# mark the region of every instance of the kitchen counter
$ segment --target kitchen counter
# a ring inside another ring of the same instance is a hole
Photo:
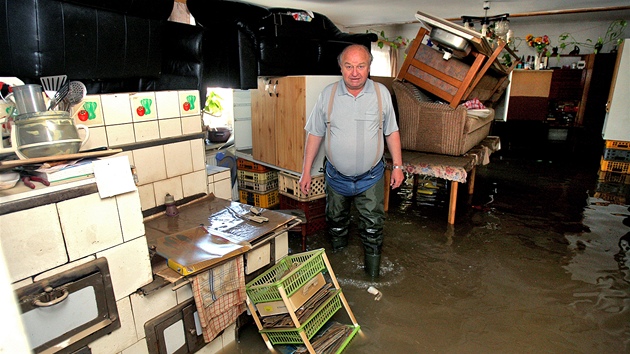
[[[34,182],[36,189],[31,189],[19,181],[15,187],[5,190],[0,190],[0,215],[6,214],[36,207],[86,195],[98,192],[95,178],[91,177],[85,177],[69,182],[54,182],[48,187],[38,182]]]
[[[294,216],[264,209],[262,215],[269,220],[262,223],[247,220],[240,216],[249,215],[251,206],[216,197],[211,194],[187,204],[178,207],[179,214],[175,216],[168,216],[162,213],[145,219],[145,232],[148,244],[153,256],[153,262],[154,273],[171,282],[175,282],[184,276],[170,268],[164,267],[169,258],[165,253],[171,254],[171,258],[186,258],[183,254],[179,255],[174,248],[159,248],[169,244],[169,238],[175,238],[180,241],[186,238],[186,244],[182,244],[181,252],[190,252],[190,240],[204,241],[203,237],[197,240],[187,236],[194,234],[193,230],[201,226],[205,227],[210,235],[218,235],[231,242],[245,247],[244,251],[253,250],[268,243],[280,234],[297,225],[300,221]],[[240,253],[230,253],[223,257],[209,256],[208,263],[203,263],[206,268],[223,262]]]

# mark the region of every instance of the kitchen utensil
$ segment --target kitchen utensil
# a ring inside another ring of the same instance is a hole
[[[68,95],[69,91],[69,83],[65,82],[54,95],[51,99],[50,101],[48,110],[54,110],[61,101]]]
[[[4,172],[0,173],[0,190],[9,189],[15,186],[20,179],[20,174],[16,172]]]
[[[208,128],[208,134],[207,132],[208,139],[210,142],[215,143],[224,143],[228,141],[231,136],[231,132],[229,128],[227,127],[217,127],[215,128]]]
[[[62,111],[47,111],[20,115],[16,118],[11,129],[11,148],[0,148],[0,153],[7,152],[13,152],[21,159],[25,159],[58,155],[73,154],[77,153],[82,145],[86,143],[89,138],[89,130],[87,126],[79,124],[75,126],[74,121],[68,112]],[[85,132],[85,136],[82,140],[79,136],[78,129],[83,129]]]
[[[45,93],[51,100],[56,93],[65,83],[67,79],[67,75],[58,75],[56,76],[49,76],[41,77],[40,80]]]
[[[62,109],[69,112],[73,106],[81,102],[85,96],[87,92],[86,86],[82,82],[78,81],[69,81],[69,91],[64,100],[63,101],[63,105]]]
[[[16,86],[13,87],[13,97],[15,101],[16,107],[19,115],[46,111],[46,106],[43,95],[42,89],[41,85],[31,84]]]
[[[40,177],[27,175],[22,175],[21,179],[24,184],[31,189],[35,189],[36,187],[34,183],[32,182],[38,182],[44,185],[45,186],[50,186],[50,183],[46,180]]]

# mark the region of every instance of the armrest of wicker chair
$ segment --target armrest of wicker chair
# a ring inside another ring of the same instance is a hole
[[[412,83],[395,80],[392,84],[398,107],[399,121],[402,149],[457,156],[464,154],[487,136],[494,116],[493,112],[487,117],[480,118],[468,114],[468,110],[463,106],[451,107],[447,104],[428,102],[426,96]]]

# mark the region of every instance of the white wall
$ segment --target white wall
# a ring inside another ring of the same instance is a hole
[[[621,17],[630,23],[630,15],[627,10],[622,12],[599,12],[587,14],[565,15],[553,15],[510,18],[510,25],[515,37],[524,39],[518,44],[515,40],[517,55],[524,56],[536,54],[534,49],[527,46],[524,38],[529,34],[538,35],[548,35],[551,42],[551,47],[559,45],[558,36],[565,32],[571,33],[577,41],[583,42],[587,39],[595,40],[599,37],[604,36],[608,27],[612,21]],[[364,33],[369,29],[379,32],[384,29],[386,37],[393,38],[399,35],[411,39],[415,38],[420,27],[420,23],[411,23],[413,24],[394,25],[378,27],[359,27],[347,29],[352,33]],[[593,52],[592,48],[581,47],[580,54],[588,54]],[[404,51],[401,50],[398,62],[399,69],[404,61]],[[630,25],[625,30],[622,38],[630,37]],[[602,53],[610,52],[612,44],[604,46]],[[567,54],[573,48],[567,48],[563,54]],[[459,21],[455,23],[462,24]]]

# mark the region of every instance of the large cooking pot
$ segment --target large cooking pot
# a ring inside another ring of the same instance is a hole
[[[69,112],[61,111],[46,111],[18,115],[15,119],[11,131],[11,147],[0,149],[0,153],[7,152],[14,152],[21,159],[44,157],[77,153],[82,145],[86,142],[89,137],[89,131],[87,126],[81,124],[75,125],[71,117]],[[85,132],[85,137],[81,139],[77,130],[82,128]]]

